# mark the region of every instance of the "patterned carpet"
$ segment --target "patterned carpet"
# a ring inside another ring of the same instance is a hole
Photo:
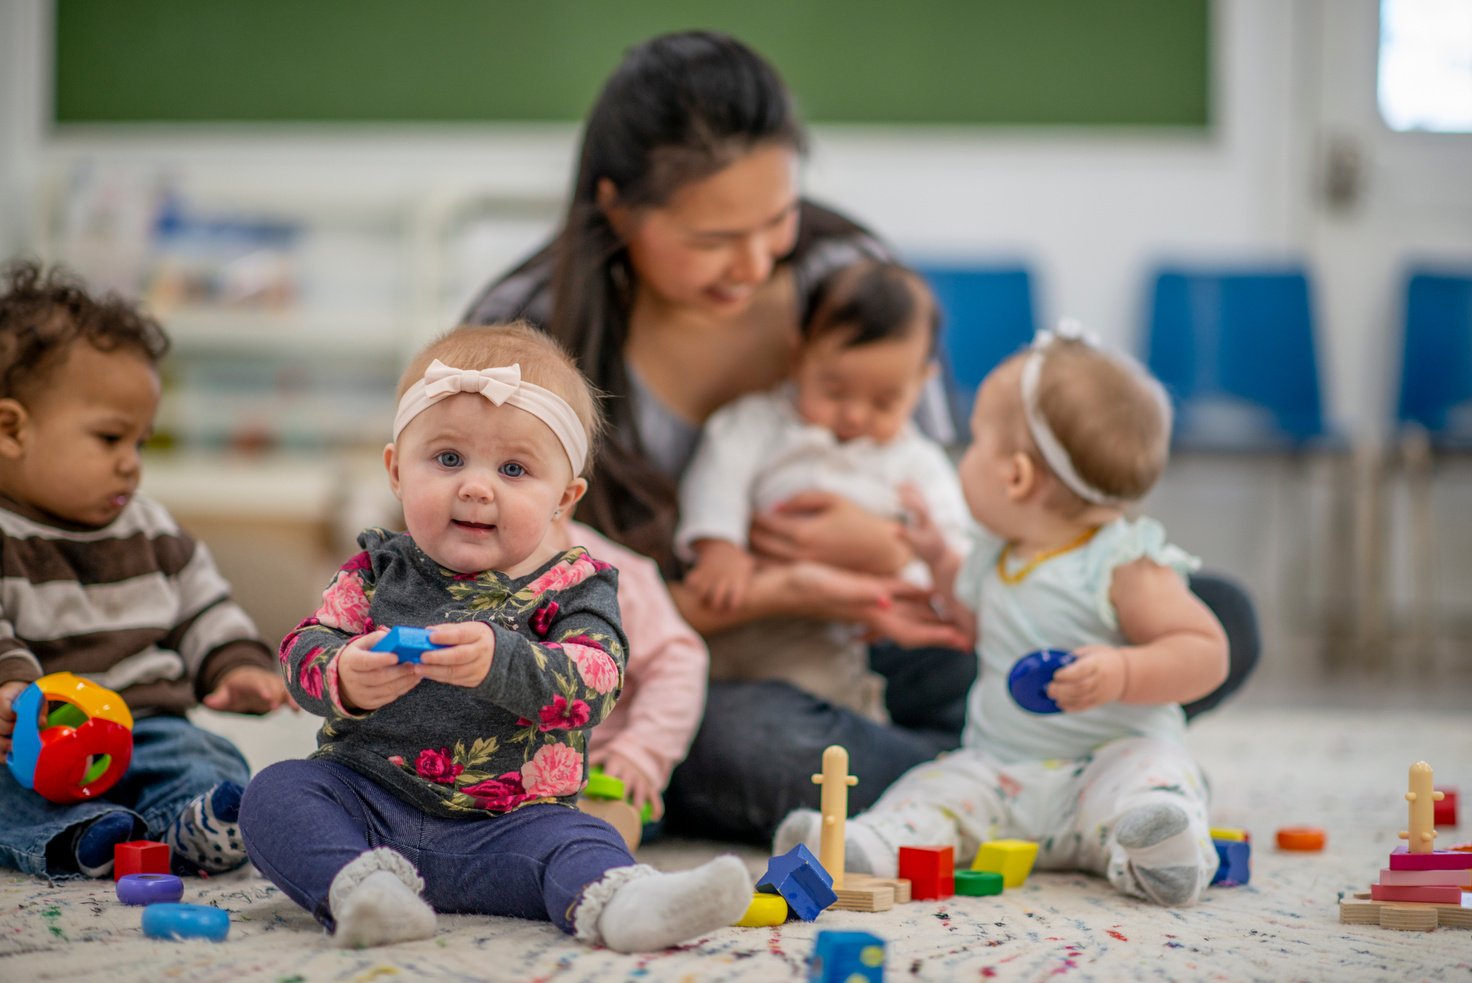
[[[1198,908],[1168,912],[1121,898],[1102,881],[1076,875],[1039,874],[998,898],[965,898],[913,903],[882,914],[828,912],[815,923],[790,923],[778,929],[724,929],[687,946],[651,955],[625,956],[581,946],[542,923],[445,915],[435,940],[382,950],[344,952],[331,948],[311,919],[256,875],[241,873],[187,885],[185,900],[225,908],[233,915],[230,938],[224,943],[157,943],[141,936],[138,910],[117,904],[108,881],[53,885],[0,871],[0,980],[219,981],[436,980],[590,981],[613,980],[780,981],[802,979],[815,933],[823,928],[862,928],[888,940],[887,980],[898,980],[1246,980],[1407,980],[1472,978],[1472,931],[1450,929],[1414,934],[1337,923],[1338,897],[1368,888],[1406,819],[1403,795],[1409,763],[1424,758],[1436,768],[1437,784],[1455,785],[1472,797],[1472,732],[1465,713],[1293,711],[1233,707],[1192,726],[1191,742],[1215,786],[1214,822],[1249,828],[1256,841],[1251,885],[1212,889]],[[1328,829],[1329,847],[1322,854],[1280,854],[1270,846],[1277,826],[1316,824]],[[693,866],[724,847],[699,842],[666,842],[644,849],[640,858],[668,870]],[[1442,832],[1444,844],[1472,838],[1465,815],[1461,829]],[[755,873],[765,865],[763,853],[738,850]]]

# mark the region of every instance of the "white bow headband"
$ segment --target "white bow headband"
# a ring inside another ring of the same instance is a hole
[[[1043,330],[1038,331],[1023,365],[1021,376],[1021,391],[1024,414],[1029,431],[1043,458],[1057,477],[1071,490],[1087,501],[1100,505],[1115,506],[1124,504],[1127,500],[1105,493],[1084,480],[1076,471],[1067,450],[1059,441],[1038,408],[1037,395],[1043,364],[1052,345],[1059,341],[1077,341],[1097,349],[1101,347],[1098,337],[1084,331],[1077,320],[1063,318],[1055,331]]]
[[[393,438],[396,442],[401,432],[412,419],[437,402],[457,393],[478,393],[497,406],[509,405],[525,410],[544,422],[558,438],[568,457],[575,477],[581,474],[587,458],[588,442],[584,427],[574,410],[562,397],[543,387],[522,380],[519,364],[481,369],[464,369],[448,366],[436,359],[430,363],[423,376],[408,388],[400,401],[393,426]]]

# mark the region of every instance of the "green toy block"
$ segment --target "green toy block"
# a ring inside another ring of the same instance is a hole
[[[1003,875],[992,871],[965,870],[956,872],[954,876],[955,891],[957,895],[976,896],[998,895],[1002,893],[1004,885]]]
[[[623,800],[626,794],[625,785],[621,779],[605,774],[600,770],[594,769],[589,774],[588,781],[583,793],[587,798],[613,800]]]

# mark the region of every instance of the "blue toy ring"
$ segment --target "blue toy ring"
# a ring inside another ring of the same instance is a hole
[[[142,927],[144,934],[150,938],[172,940],[199,938],[215,941],[222,941],[229,935],[230,917],[227,911],[206,906],[176,903],[159,903],[147,906],[142,914]]]
[[[1009,674],[1008,686],[1013,699],[1023,708],[1031,712],[1040,714],[1059,713],[1061,709],[1056,702],[1047,695],[1047,689],[1057,670],[1077,660],[1070,651],[1046,649],[1028,653],[1014,664]]]
[[[144,906],[160,903],[178,902],[183,895],[183,882],[178,876],[164,874],[144,873],[125,875],[117,880],[115,887],[118,898],[123,904]]]

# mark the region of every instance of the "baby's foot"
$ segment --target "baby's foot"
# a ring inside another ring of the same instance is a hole
[[[132,840],[135,823],[134,815],[120,810],[102,814],[78,830],[75,836],[73,851],[78,870],[86,877],[99,878],[112,873],[114,866],[114,848],[119,844]]]
[[[329,906],[335,920],[334,945],[343,948],[361,948],[431,938],[435,930],[435,912],[419,895],[424,883],[412,864],[400,854],[384,847],[360,854],[336,875],[329,890]]]
[[[1129,858],[1126,873],[1133,876],[1138,892],[1157,905],[1172,907],[1192,905],[1200,898],[1202,877],[1194,838],[1189,827],[1189,819],[1184,809],[1177,804],[1158,802],[1136,807],[1125,814],[1115,825],[1114,836]]]
[[[897,872],[897,851],[890,848],[874,829],[859,820],[848,820],[845,824],[845,845],[844,864],[845,872],[873,874],[884,877],[894,877]],[[803,844],[816,856],[820,855],[822,820],[821,814],[814,810],[800,809],[789,814],[779,826],[774,837],[773,855],[785,854],[798,844]]]
[[[629,879],[619,886],[596,915],[596,938],[609,948],[624,953],[656,951],[738,922],[751,902],[753,885],[745,866],[736,856],[724,855],[694,869],[675,873],[654,873]],[[609,873],[616,875],[629,868],[619,868]],[[597,882],[589,888],[596,892]]]
[[[220,873],[234,869],[245,863],[246,855],[238,823],[242,790],[238,784],[225,780],[193,799],[182,809],[162,838],[171,848],[177,872],[189,874]]]

